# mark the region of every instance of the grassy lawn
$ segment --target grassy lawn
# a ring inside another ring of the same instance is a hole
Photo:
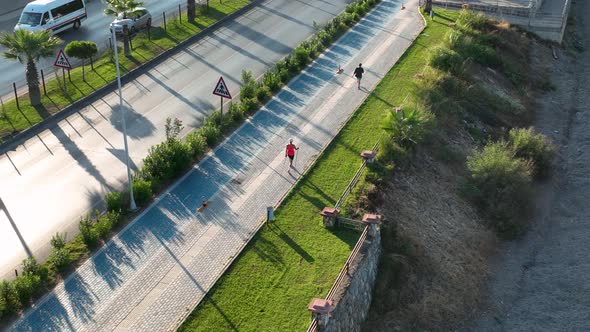
[[[383,80],[318,160],[314,166],[292,191],[277,211],[275,224],[264,227],[253,239],[234,263],[185,322],[179,331],[216,331],[229,330],[252,331],[305,331],[310,321],[310,315],[306,308],[312,297],[325,297],[359,234],[343,231],[331,231],[323,228],[318,212],[325,206],[333,206],[360,165],[359,151],[372,147],[381,135],[380,125],[386,111],[401,103],[405,96],[410,93],[407,103],[412,101],[414,75],[421,72],[426,63],[428,47],[441,41],[449,22],[443,17],[455,17],[456,13],[441,11],[433,23],[428,19],[429,25],[412,46]]]
[[[85,80],[82,79],[82,67],[74,68],[70,73],[71,79],[70,83],[66,72],[67,94],[63,89],[63,78],[59,70],[59,81],[55,79],[55,75],[52,71],[45,73],[47,95],[42,98],[42,106],[34,107],[30,105],[28,95],[20,96],[20,110],[16,106],[16,101],[4,102],[4,109],[0,111],[0,142],[11,135],[28,128],[64,108],[73,102],[93,92],[116,78],[116,71],[114,63],[111,59],[111,55],[108,54],[94,62],[94,72],[87,63],[85,70]],[[122,73],[126,73],[139,65],[152,59],[157,55],[172,47],[218,21],[225,16],[247,5],[251,0],[224,0],[223,2],[211,1],[209,11],[201,7],[197,12],[197,18],[194,23],[188,23],[185,14],[180,20],[168,20],[166,31],[163,27],[152,27],[149,40],[146,32],[139,33],[133,40],[133,50],[130,58],[124,57],[121,47],[119,57]],[[16,61],[14,65],[22,65]]]

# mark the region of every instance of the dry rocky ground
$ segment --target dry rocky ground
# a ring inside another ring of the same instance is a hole
[[[551,138],[558,150],[552,176],[546,181],[534,184],[536,195],[527,233],[518,239],[508,240],[499,239],[476,209],[459,194],[465,171],[465,156],[480,144],[463,127],[438,139],[435,144],[420,148],[410,163],[401,169],[380,191],[382,212],[391,223],[383,227],[383,257],[370,315],[363,329],[369,331],[442,330],[489,331],[581,331],[590,329],[590,285],[587,281],[590,274],[590,255],[586,254],[590,241],[590,79],[590,52],[583,50],[590,48],[590,18],[583,14],[590,12],[590,2],[578,1],[572,4],[572,20],[563,47],[554,47],[537,40],[532,41],[529,55],[533,77],[539,80],[549,78],[555,90],[544,92],[539,89],[528,90],[523,104],[534,109],[535,118],[532,123],[535,129]],[[481,75],[488,78],[495,75]]]

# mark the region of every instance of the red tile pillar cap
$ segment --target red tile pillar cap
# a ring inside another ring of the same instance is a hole
[[[310,303],[308,307],[308,310],[314,313],[319,314],[327,314],[333,311],[334,309],[333,302],[334,301],[325,299],[313,298]]]

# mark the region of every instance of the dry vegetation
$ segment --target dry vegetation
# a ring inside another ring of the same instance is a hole
[[[490,142],[506,139],[510,128],[528,126],[533,118],[533,92],[550,89],[551,85],[544,76],[531,68],[528,61],[531,42],[527,35],[505,23],[488,23],[477,19],[469,26],[449,22],[449,29],[468,37],[467,41],[455,48],[459,44],[447,36],[445,44],[454,51],[438,50],[440,63],[447,69],[429,67],[415,77],[416,95],[436,117],[436,127],[425,143],[411,149],[407,160],[395,160],[395,175],[378,184],[377,195],[380,209],[388,223],[383,226],[383,254],[370,315],[364,327],[364,331],[451,330],[480,305],[482,286],[488,271],[487,260],[500,240],[490,225],[490,217],[473,205],[464,189],[468,171],[465,166],[467,157]],[[473,50],[487,54],[488,63],[468,54]],[[482,48],[472,47],[471,42],[487,45],[494,54]]]

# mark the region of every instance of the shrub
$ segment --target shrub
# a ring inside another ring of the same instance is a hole
[[[262,85],[257,89],[256,98],[261,103],[266,101],[272,94],[269,87],[264,85]]]
[[[114,191],[116,192],[111,192],[106,194],[107,211],[124,211],[126,206],[126,201],[125,196],[122,192],[118,192]]]
[[[488,20],[484,15],[468,10],[464,9],[460,11],[459,16],[456,21],[457,25],[466,29],[484,30],[488,24]]]
[[[2,316],[7,316],[16,313],[20,307],[18,297],[13,283],[3,280],[0,284],[0,313],[2,313]]]
[[[57,271],[62,272],[67,268],[70,263],[69,251],[64,248],[59,248],[61,249],[54,249],[52,253],[50,255],[48,260],[53,266],[56,270]]]
[[[23,273],[29,273],[38,274],[39,272],[39,265],[35,258],[36,257],[31,256],[23,260],[21,264],[22,269]]]
[[[60,234],[58,231],[51,239],[50,242],[52,248],[57,249],[61,249],[65,247],[66,243],[66,241],[67,233]]]
[[[191,154],[194,159],[204,154],[207,150],[207,142],[203,136],[201,131],[193,131],[187,135],[185,143],[188,144]],[[232,107],[230,107],[230,112],[231,110]],[[235,105],[236,104],[232,104],[232,106]]]
[[[403,147],[410,147],[419,143],[427,136],[434,122],[434,117],[432,113],[419,106],[415,107],[417,108],[405,107],[402,109],[392,110],[388,113],[382,124],[382,128],[391,134],[393,141]]]
[[[309,49],[302,45],[301,45],[296,48],[295,47],[294,53],[295,61],[296,61],[299,68],[302,68],[309,63],[310,59],[310,54]]]
[[[515,158],[513,150],[504,142],[487,144],[482,150],[476,152],[467,158],[467,167],[469,171],[465,193],[478,204],[481,209],[490,215],[494,227],[500,232],[506,234],[513,234],[522,230],[522,224],[518,219],[524,216],[528,208],[530,199],[531,163],[519,158]]]
[[[240,90],[240,100],[242,100],[254,97],[256,94],[257,86],[256,82],[253,78],[253,75],[251,71],[242,70],[242,75],[241,79],[243,84]]]
[[[154,179],[159,180],[166,180],[174,177],[187,168],[191,161],[191,154],[188,145],[183,144],[178,139],[174,139],[159,144],[150,148],[147,156],[143,160],[144,164],[140,172],[140,177],[145,180],[150,180]]]
[[[152,191],[152,186],[150,181],[136,179],[133,182],[133,187],[134,197],[138,205],[142,206],[146,204],[152,197],[153,192]]]
[[[111,219],[102,216],[100,217],[99,217],[94,225],[94,229],[97,237],[99,238],[106,239],[111,230],[113,226]]]
[[[392,163],[392,162],[396,165],[405,165],[410,159],[410,153],[405,149],[401,146],[396,143],[390,134],[382,139],[378,149],[376,157],[379,162],[386,165]]]
[[[205,139],[207,143],[210,147],[216,144],[217,142],[221,137],[221,132],[219,128],[219,127],[212,125],[206,125],[202,127],[198,130],[202,133],[201,134]]]
[[[85,243],[88,248],[93,248],[97,246],[99,236],[96,230],[93,226],[91,221],[88,216],[80,220],[79,226],[80,234],[84,243]]]
[[[173,122],[170,117],[166,118],[165,129],[166,140],[169,141],[176,139],[184,127],[181,120],[177,118],[175,118]]]
[[[250,114],[254,112],[258,109],[258,100],[255,98],[247,98],[249,99],[242,100],[239,106],[244,115],[245,114]]]
[[[454,51],[445,47],[439,46],[434,47],[429,55],[429,65],[435,68],[448,72],[455,74],[459,74],[461,70],[462,66],[464,60],[461,55]]]
[[[549,141],[547,137],[539,133],[535,133],[532,128],[524,129],[514,128],[509,131],[509,140],[517,157],[533,161],[533,175],[538,178],[544,177],[549,173],[552,162],[555,156],[555,146]]]
[[[228,111],[228,115],[233,123],[239,123],[245,118],[244,114],[237,103],[231,103]],[[268,89],[267,87],[264,88]],[[260,88],[259,91],[261,90]]]
[[[13,282],[14,288],[17,295],[20,303],[22,307],[28,306],[32,298],[37,295],[41,287],[41,280],[40,276],[32,273],[28,272],[17,278]]]
[[[278,91],[281,87],[282,84],[280,74],[275,70],[271,71],[269,71],[264,74],[263,79],[263,84],[270,89],[270,91],[274,93]]]

